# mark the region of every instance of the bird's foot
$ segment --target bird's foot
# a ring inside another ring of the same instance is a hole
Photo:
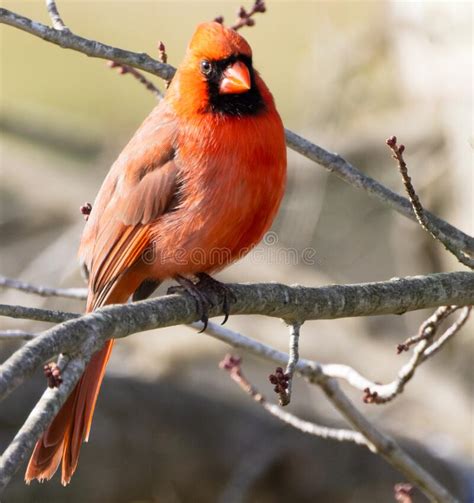
[[[212,293],[216,294],[220,298],[221,296],[223,300],[222,307],[224,315],[224,319],[221,324],[225,324],[229,318],[230,310],[230,304],[236,301],[235,296],[227,285],[213,278],[205,273],[198,273],[197,276],[199,280],[197,284],[198,288],[208,293]]]
[[[200,318],[204,325],[200,333],[204,331],[207,327],[209,318],[208,314],[209,308],[216,305],[214,301],[216,297],[223,297],[222,307],[224,314],[223,324],[228,320],[230,303],[235,301],[235,296],[225,284],[214,279],[206,273],[197,273],[198,282],[196,283],[182,276],[178,276],[174,279],[179,283],[179,286],[173,286],[168,289],[168,294],[179,293],[185,292],[189,294],[194,298]]]
[[[179,284],[179,286],[173,286],[167,289],[167,293],[172,294],[185,292],[192,296],[196,303],[196,307],[200,318],[204,325],[202,329],[199,333],[203,332],[207,328],[209,316],[208,315],[209,307],[214,305],[211,300],[205,293],[200,291],[198,285],[191,280],[181,276],[178,276],[174,278]]]

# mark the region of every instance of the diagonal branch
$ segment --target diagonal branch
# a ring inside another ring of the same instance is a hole
[[[171,80],[176,70],[173,66],[157,61],[145,53],[137,53],[117,48],[78,36],[70,31],[59,31],[3,8],[0,8],[0,22],[29,33],[44,40],[64,48],[71,49],[93,57],[114,61],[119,64],[128,65],[155,75],[167,81]],[[361,189],[406,217],[417,221],[409,200],[396,194],[372,178],[364,174],[340,156],[329,152],[287,129],[285,133],[288,147],[327,169],[353,187]],[[474,256],[474,238],[468,235],[441,219],[426,211],[425,216],[435,225],[443,238],[453,246],[469,256]]]
[[[337,154],[331,153],[291,131],[286,129],[286,139],[288,147],[327,169],[353,187],[363,190],[382,203],[387,205],[404,216],[416,222],[416,218],[409,200],[395,193],[380,183],[363,173],[343,158]],[[425,215],[439,231],[441,237],[466,254],[474,256],[474,238],[464,233],[452,225],[429,212],[425,210]]]
[[[118,63],[132,66],[139,69],[156,75],[166,80],[171,80],[176,70],[171,66],[160,62],[152,58],[147,53],[137,53],[121,49],[76,35],[71,31],[60,31],[0,7],[0,22],[29,33],[46,41],[54,44],[66,49],[71,49],[89,56],[107,60],[112,60]]]

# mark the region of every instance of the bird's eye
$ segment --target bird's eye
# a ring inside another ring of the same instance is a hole
[[[210,74],[212,70],[212,66],[210,62],[206,60],[202,60],[200,64],[201,71],[204,75],[208,75]]]

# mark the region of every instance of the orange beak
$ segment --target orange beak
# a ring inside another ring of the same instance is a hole
[[[251,87],[251,83],[250,74],[247,66],[242,61],[237,61],[231,65],[224,71],[222,80],[219,87],[219,94],[239,94],[248,91]]]

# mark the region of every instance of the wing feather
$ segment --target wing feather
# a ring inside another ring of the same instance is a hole
[[[175,157],[175,140],[178,122],[163,101],[148,117],[114,163],[97,196],[83,234],[79,255],[89,273],[89,282],[93,297],[92,306],[96,307],[103,304],[117,280],[139,259],[141,255],[150,245],[149,225],[171,208],[177,198],[179,169]]]

